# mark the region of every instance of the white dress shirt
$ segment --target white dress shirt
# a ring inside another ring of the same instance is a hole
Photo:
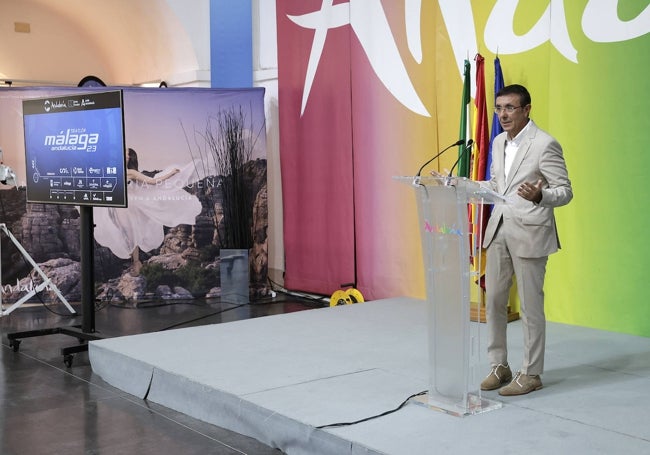
[[[505,153],[504,169],[505,175],[506,180],[507,180],[509,172],[515,157],[525,133],[530,126],[531,122],[529,121],[524,127],[517,135],[514,139],[510,140],[506,140]]]

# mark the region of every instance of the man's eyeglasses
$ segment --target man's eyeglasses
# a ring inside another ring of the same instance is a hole
[[[508,105],[504,107],[498,106],[494,106],[494,111],[496,114],[500,114],[503,110],[504,111],[509,114],[510,114],[514,113],[516,109],[524,107],[522,106],[514,106]]]

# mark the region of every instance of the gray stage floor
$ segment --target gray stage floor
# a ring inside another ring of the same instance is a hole
[[[89,357],[94,372],[109,384],[136,396],[230,430],[253,437],[288,454],[474,454],[587,454],[650,453],[650,339],[552,323],[548,323],[546,369],[543,389],[525,396],[504,398],[491,391],[484,396],[505,403],[501,409],[466,417],[455,417],[410,402],[396,412],[358,424],[320,429],[315,427],[336,423],[351,422],[393,409],[411,395],[427,389],[426,308],[423,300],[396,298],[345,306],[319,309],[206,326],[100,340],[90,343]],[[510,362],[515,369],[521,360],[521,323],[516,321],[509,324]]]

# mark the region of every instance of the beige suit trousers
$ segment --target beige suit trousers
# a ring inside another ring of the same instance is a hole
[[[486,311],[488,334],[488,358],[492,366],[499,364],[508,364],[507,337],[507,308],[510,290],[515,275],[517,282],[518,293],[521,304],[521,317],[523,325],[523,364],[520,370],[523,374],[538,375],[543,374],[544,362],[546,323],[544,311],[544,293],[543,288],[548,256],[536,258],[525,258],[511,255],[510,242],[522,240],[516,239],[508,233],[508,223],[502,220],[487,251],[486,272]]]

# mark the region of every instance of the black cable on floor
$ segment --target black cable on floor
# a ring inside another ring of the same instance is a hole
[[[289,291],[283,288],[280,284],[275,282],[267,277],[267,280],[270,285],[271,290],[275,292],[281,293],[289,296],[296,297],[316,303],[321,304],[329,304],[329,298],[325,296],[319,297],[314,297],[309,295],[303,294],[293,294]]]
[[[182,321],[156,331],[165,331],[215,316],[245,306],[252,306],[250,307],[265,305],[279,304],[284,302],[275,300],[274,297],[267,296],[246,303],[232,302],[220,299],[217,303],[222,304],[230,304],[235,306],[204,315],[193,319]],[[109,306],[120,309],[137,310],[151,309],[170,305],[171,304],[194,305],[199,306],[200,304],[194,301],[182,300],[176,300],[155,304],[146,304],[136,307],[130,307],[118,305],[108,302],[104,303],[101,307],[96,306],[96,312]],[[250,296],[234,295],[243,298],[247,298]],[[304,298],[306,300],[312,300]]]
[[[215,312],[205,315],[189,320],[183,321],[172,325],[158,330],[159,331],[164,331],[188,324],[204,319],[224,313],[231,310],[243,307],[249,305],[248,303],[243,303],[245,304],[241,304]],[[229,302],[224,302],[227,303]]]
[[[195,300],[179,299],[171,299],[167,300],[163,300],[162,303],[152,303],[142,302],[135,306],[129,306],[117,304],[110,301],[102,302],[101,309],[98,304],[96,307],[96,311],[102,310],[109,306],[115,308],[127,310],[137,310],[156,309],[162,307],[166,307],[172,305],[181,305],[198,306],[202,307],[206,305],[198,301],[197,303]]]
[[[272,300],[266,301],[257,301],[244,303],[230,302],[221,300],[219,303],[221,304],[225,303],[235,305],[232,307],[223,309],[219,311],[214,312],[189,320],[183,321],[172,325],[159,330],[157,331],[164,331],[195,322],[204,319],[214,316],[236,309],[246,306],[271,305],[269,304],[283,303],[281,302],[276,302]]]
[[[410,396],[394,409],[384,412],[380,414],[361,419],[356,421],[350,422],[345,422],[329,424],[318,426],[314,428],[320,429],[340,427],[353,425],[371,420],[388,415],[397,411],[401,409],[413,398],[427,393],[427,391],[424,391],[417,393]]]

